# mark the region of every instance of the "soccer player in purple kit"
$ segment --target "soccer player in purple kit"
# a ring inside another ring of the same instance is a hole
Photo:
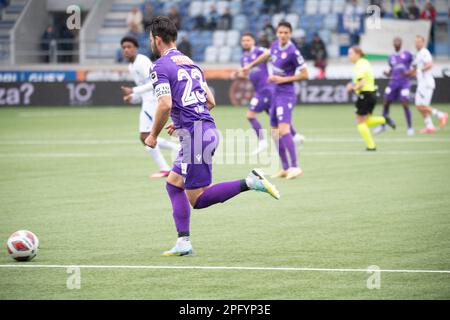
[[[247,112],[247,118],[250,124],[255,131],[258,138],[258,147],[252,154],[257,154],[267,149],[268,143],[265,137],[260,123],[257,118],[257,115],[262,112],[270,113],[270,109],[274,87],[274,84],[268,82],[270,64],[266,61],[251,69],[247,77],[252,83],[255,93],[250,102]],[[241,68],[252,62],[261,55],[268,51],[267,48],[255,46],[255,39],[253,34],[249,32],[245,32],[241,37],[241,45],[243,52],[241,59]],[[294,141],[299,145],[303,142],[304,137],[296,132],[292,126],[291,130],[294,137]],[[247,78],[242,72],[238,71],[237,76],[241,78]]]
[[[406,50],[401,50],[402,46],[402,38],[396,37],[393,41],[395,52],[388,57],[389,71],[385,71],[385,75],[391,77],[388,85],[385,90],[383,116],[385,117],[389,115],[390,104],[398,99],[400,100],[403,107],[407,124],[407,134],[410,136],[414,135],[414,130],[412,126],[411,113],[409,106],[410,90],[409,71],[412,65],[414,58],[412,53]],[[386,125],[384,124],[374,128],[374,133],[378,134],[386,130]]]
[[[160,16],[153,19],[150,25],[150,40],[152,52],[159,58],[155,63],[150,76],[158,103],[151,132],[145,141],[148,146],[154,148],[157,144],[157,138],[164,127],[168,130],[168,134],[175,134],[180,137],[181,149],[167,180],[166,189],[172,204],[173,216],[178,234],[178,238],[174,247],[170,250],[163,253],[164,256],[181,256],[193,254],[190,238],[190,203],[194,209],[202,209],[218,203],[224,202],[245,191],[254,190],[267,193],[276,199],[280,197],[279,192],[263,175],[259,169],[253,169],[245,179],[223,182],[212,185],[212,158],[218,145],[219,136],[210,111],[215,105],[215,100],[205,80],[202,70],[189,58],[176,49],[177,30],[174,24],[169,18]],[[173,122],[165,126],[170,116]]]
[[[268,82],[275,84],[273,99],[271,106],[270,117],[270,121],[272,129],[272,135],[278,145],[279,154],[282,164],[283,169],[273,177],[284,177],[288,179],[293,179],[301,175],[302,171],[297,163],[297,158],[294,140],[291,133],[292,127],[292,112],[296,102],[296,96],[294,88],[294,82],[308,79],[308,73],[305,62],[299,51],[290,40],[292,35],[292,27],[289,22],[283,21],[278,24],[276,32],[277,40],[272,45],[270,50],[260,55],[257,59],[243,67],[243,72],[248,73],[253,67],[270,59],[274,73],[268,77]],[[288,158],[289,153],[290,163]]]

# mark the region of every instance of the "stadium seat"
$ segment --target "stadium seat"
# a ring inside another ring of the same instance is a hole
[[[189,11],[189,15],[192,17],[198,16],[198,15],[202,14],[203,6],[203,5],[202,1],[194,1],[190,3]]]
[[[319,14],[312,16],[313,25],[312,23],[312,25],[314,30],[321,30],[323,28],[324,20],[324,16],[323,16]]]
[[[247,18],[245,15],[241,14],[237,15],[236,15],[233,20],[233,29],[242,30],[246,30],[248,27],[248,23]]]
[[[285,20],[291,24],[293,29],[297,28],[298,24],[300,19],[299,20],[299,15],[295,13],[291,13],[286,15]]]
[[[232,15],[236,15],[240,13],[241,13],[241,8],[242,6],[241,1],[237,0],[232,0],[229,4],[230,11]]]
[[[210,46],[206,48],[204,56],[204,61],[210,63],[218,62],[217,61],[218,51],[218,47],[212,46]]]
[[[221,63],[226,63],[230,62],[231,58],[231,51],[232,51],[230,46],[224,46],[219,49],[218,62]]]
[[[237,46],[232,49],[231,60],[231,61],[236,63],[240,63],[240,60],[242,55],[242,51],[241,47]]]
[[[324,27],[329,30],[337,30],[338,21],[338,17],[337,14],[330,14],[324,17]]]
[[[213,36],[212,44],[217,47],[221,46],[225,44],[226,36],[226,32],[221,30],[216,30],[218,31],[214,31]]]
[[[229,8],[229,2],[227,1],[218,1],[217,4],[217,10],[219,15],[225,14],[224,13],[227,8]]]
[[[334,44],[330,44],[332,45],[328,45],[327,48],[328,56],[331,58],[338,58],[339,56],[339,46]]]
[[[329,30],[323,29],[318,32],[318,33],[320,37],[326,45],[330,44],[331,42],[331,34]]]
[[[332,5],[332,1],[330,0],[321,0],[319,7],[319,9],[318,13],[322,14],[326,14],[330,13]]]
[[[237,45],[239,44],[240,36],[240,32],[237,30],[230,30],[227,32],[226,39],[226,43],[227,45],[232,47]]]
[[[319,2],[316,0],[308,0],[305,4],[305,11],[306,15],[313,15],[317,13],[318,12],[318,8]]]
[[[309,16],[307,16],[305,15],[300,18],[299,27],[305,30],[309,30],[312,26],[312,21]]]
[[[332,11],[333,13],[338,14],[343,13],[346,4],[345,0],[334,0],[334,2],[332,8],[333,9]],[[386,0],[385,2],[387,2]]]
[[[274,14],[272,18],[272,24],[273,26],[277,26],[279,22],[285,19],[285,14],[283,13],[276,13],[278,14]]]
[[[306,36],[306,34],[305,30],[301,29],[295,29],[293,32],[293,37],[294,39],[298,39]]]
[[[202,3],[203,7],[202,10],[202,14],[205,16],[210,15],[208,14],[212,11],[211,10],[212,5],[216,5],[215,1],[211,1],[209,0],[207,1],[203,1]],[[216,8],[217,10],[217,7]]]

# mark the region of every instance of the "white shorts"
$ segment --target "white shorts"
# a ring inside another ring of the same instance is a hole
[[[142,133],[146,133],[150,132],[153,124],[153,118],[154,114],[150,114],[147,110],[141,109],[140,115],[139,118],[139,132]]]
[[[145,133],[150,132],[153,124],[153,120],[156,109],[157,102],[153,95],[149,96],[142,96],[142,106],[139,118],[139,132],[143,132]]]
[[[431,106],[431,103],[434,90],[433,88],[425,87],[422,88],[418,87],[416,91],[415,98],[415,105],[418,106]]]

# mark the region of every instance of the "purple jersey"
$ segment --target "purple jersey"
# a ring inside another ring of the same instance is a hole
[[[268,69],[267,62],[263,62],[250,70],[249,77],[250,81],[251,81],[256,92],[261,92],[265,88],[271,85],[267,82],[268,74]],[[248,51],[244,51],[244,52],[241,58],[241,66],[243,67],[254,61],[258,57],[266,51],[267,49],[260,47],[254,47]]]
[[[175,48],[170,49],[159,59],[155,63],[150,76],[155,91],[155,95],[157,99],[162,96],[172,96],[172,104],[171,117],[176,129],[184,128],[192,131],[195,121],[205,121],[215,123],[206,105],[206,91],[204,90],[205,80],[202,70],[189,58]]]
[[[273,68],[273,74],[280,76],[291,76],[295,75],[297,71],[305,68],[306,66],[305,62],[302,56],[299,51],[296,47],[292,42],[288,42],[284,47],[280,47],[279,42],[275,41],[272,45],[270,50],[271,54],[271,61]],[[294,82],[290,82],[276,85],[276,89],[278,92],[289,93],[294,94]]]
[[[389,56],[388,61],[391,71],[391,82],[398,82],[400,81],[404,83],[409,83],[409,77],[403,75],[404,72],[409,70],[413,61],[413,55],[408,51],[401,51],[393,54]]]

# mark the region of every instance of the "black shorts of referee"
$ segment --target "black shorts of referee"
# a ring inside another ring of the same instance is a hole
[[[363,91],[365,92],[361,92],[357,95],[356,108],[356,114],[363,116],[367,115],[372,114],[373,111],[375,107],[377,100],[377,98],[376,91]]]

